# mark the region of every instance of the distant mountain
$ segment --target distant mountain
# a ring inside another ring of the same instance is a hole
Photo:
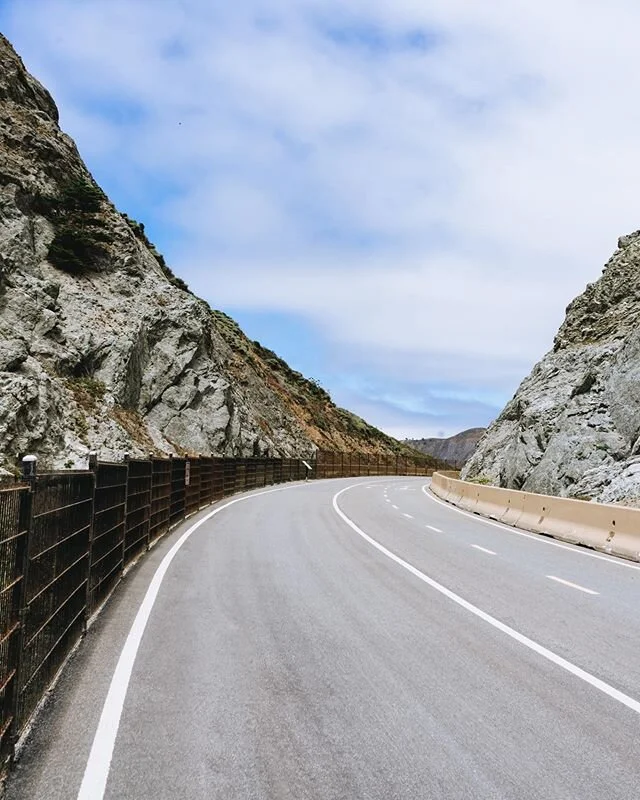
[[[461,468],[472,455],[485,432],[486,428],[471,428],[448,438],[405,439],[405,444],[421,452],[446,462],[456,468]]]

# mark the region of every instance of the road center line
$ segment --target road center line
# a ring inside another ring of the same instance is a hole
[[[339,507],[338,499],[342,494],[359,484],[355,484],[336,493],[332,502],[334,510],[347,525],[366,541],[383,554],[423,582],[455,603],[525,647],[578,678],[640,715],[640,702],[629,696],[588,672],[512,628],[471,603],[428,576],[373,539],[354,523]]]
[[[578,590],[591,595],[599,595],[599,592],[592,590],[582,586],[552,575],[547,575],[546,577],[564,585]]]
[[[496,552],[478,545],[476,544],[472,544],[471,547],[472,547],[487,554],[494,555],[496,555]]]
[[[295,486],[281,487],[239,497],[228,502],[214,509],[192,525],[179,538],[164,557],[155,572],[134,620],[121,653],[110,684],[78,794],[76,800],[103,800],[106,789],[115,743],[126,696],[134,664],[141,641],[164,577],[171,563],[183,545],[198,528],[217,514],[235,504],[268,494],[302,487],[307,484],[299,484]],[[352,484],[351,488],[363,484]]]
[[[432,531],[437,532],[435,533],[440,533],[444,532],[440,529],[431,525],[426,525],[425,527]]]

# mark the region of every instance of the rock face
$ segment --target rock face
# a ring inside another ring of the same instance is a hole
[[[484,476],[498,485],[550,494],[609,502],[640,505],[640,231],[619,239],[617,250],[605,267],[602,277],[569,305],[566,318],[555,339],[553,350],[538,363],[485,435],[463,473],[464,478]]]
[[[405,444],[421,452],[446,462],[454,468],[459,469],[466,463],[473,453],[486,430],[485,428],[471,428],[448,438],[431,438],[411,440],[406,438]]]
[[[143,226],[119,213],[92,179],[71,139],[59,129],[57,107],[48,92],[28,73],[8,41],[0,35],[0,466],[14,466],[17,454],[37,452],[44,466],[84,466],[89,449],[98,450],[102,459],[120,459],[124,453],[193,453],[237,455],[309,456],[317,449],[396,453],[403,446],[355,416],[336,407],[324,390],[287,366],[276,354],[247,339],[231,319],[191,294],[183,282],[174,276],[146,237]]]

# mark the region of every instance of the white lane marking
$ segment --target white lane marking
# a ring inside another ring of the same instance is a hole
[[[436,532],[437,533],[441,533],[444,532],[440,529],[436,527],[430,525],[426,525],[425,527],[432,531]]]
[[[478,545],[472,543],[471,547],[490,555],[496,555],[496,552]]]
[[[395,510],[399,510],[399,507],[397,505],[393,504],[392,505],[392,506]]]
[[[557,582],[569,587],[576,589],[588,594],[593,595],[599,595],[599,592],[592,590],[582,586],[552,575],[547,575],[546,577]]]
[[[147,624],[164,577],[175,556],[194,531],[218,513],[237,503],[272,493],[303,487],[305,483],[295,486],[281,487],[236,498],[213,510],[191,526],[177,541],[165,556],[156,570],[135,618],[119,658],[105,701],[85,770],[82,782],[76,800],[103,800],[109,774],[112,757],[125,699],[137,653]],[[354,484],[350,488],[363,484]]]
[[[373,539],[354,523],[340,508],[337,501],[342,494],[358,484],[338,491],[334,496],[332,502],[335,511],[348,526],[375,548],[416,577],[455,603],[525,647],[539,655],[639,714],[640,714],[640,702],[586,671],[490,615],[428,576]]]
[[[403,516],[409,519],[413,519],[413,516],[407,513],[404,513],[403,511]]]
[[[581,546],[565,544],[548,536],[527,532],[509,525],[485,518],[480,515],[461,509],[438,498],[429,489],[426,483],[422,488],[423,493],[432,501],[438,503],[451,511],[455,511],[480,523],[492,526],[509,533],[521,536],[537,542],[567,550],[576,554],[594,558],[619,566],[640,570],[640,565],[632,563],[620,557],[613,557],[598,553]]]
[[[390,503],[391,503],[390,499],[386,498],[385,497],[385,502]]]

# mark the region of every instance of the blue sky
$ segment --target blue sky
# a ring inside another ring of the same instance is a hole
[[[141,220],[174,269],[200,295],[235,317],[248,334],[324,385],[337,401],[398,437],[444,435],[489,422],[551,343],[568,301],[599,275],[619,236],[638,227],[640,112],[632,98],[639,96],[640,72],[635,33],[640,23],[640,7],[629,0],[554,2],[441,0],[245,0],[0,0],[0,28],[58,101],[63,128],[74,137],[91,171],[120,209]]]

